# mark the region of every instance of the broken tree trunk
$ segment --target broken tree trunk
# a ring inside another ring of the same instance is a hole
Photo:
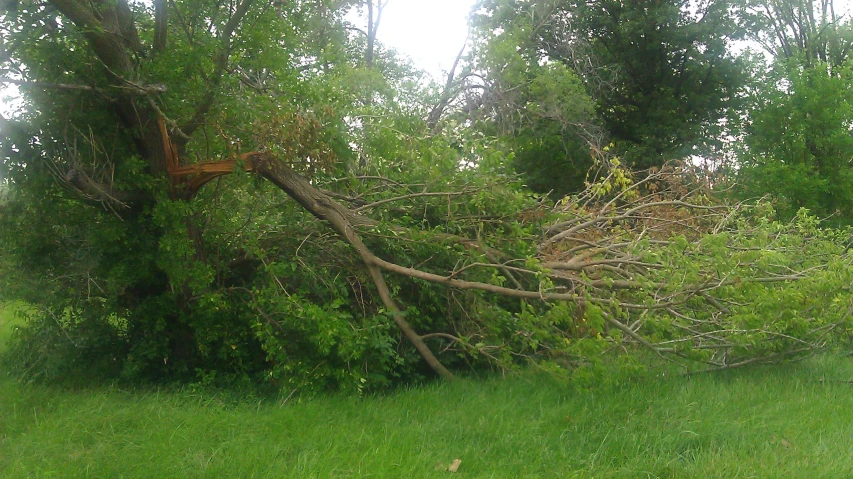
[[[427,346],[422,338],[406,320],[401,310],[392,297],[389,289],[379,266],[380,262],[363,242],[353,227],[373,225],[373,221],[349,210],[318,189],[311,185],[309,181],[281,161],[266,152],[254,152],[241,155],[239,159],[221,162],[201,163],[183,167],[175,167],[170,171],[174,184],[183,184],[190,196],[205,184],[215,178],[231,173],[238,165],[270,181],[296,201],[314,216],[328,223],[357,253],[367,268],[383,303],[404,335],[414,346],[433,371],[445,379],[453,379],[454,375],[446,369]]]

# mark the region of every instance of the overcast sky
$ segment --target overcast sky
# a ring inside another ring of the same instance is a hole
[[[390,0],[383,13],[377,36],[382,43],[412,58],[415,65],[436,75],[450,68],[467,37],[467,16],[476,0]]]

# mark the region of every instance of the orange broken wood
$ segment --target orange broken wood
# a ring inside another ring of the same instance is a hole
[[[173,186],[183,186],[190,195],[194,194],[206,184],[216,178],[233,173],[238,164],[246,171],[254,171],[253,157],[261,152],[251,152],[240,155],[237,159],[218,161],[208,161],[184,166],[180,165],[177,148],[171,140],[164,120],[161,116],[158,121],[163,141],[163,145],[167,166],[167,171]]]
[[[179,166],[178,159],[177,148],[171,140],[167,130],[164,118],[161,116],[158,117],[158,126],[159,126],[163,143],[163,148],[166,160],[166,164],[167,170],[171,176],[172,171]]]

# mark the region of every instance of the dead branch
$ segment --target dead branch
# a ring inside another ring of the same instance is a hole
[[[461,190],[463,191],[447,192],[427,192],[415,193],[379,200],[372,203],[361,206],[355,209],[354,212],[358,213],[368,209],[372,209],[385,204],[416,198],[425,197],[444,197],[451,198],[466,195],[472,192],[468,190]]]
[[[457,68],[467,47],[470,38],[466,38],[465,41],[448,73],[443,92],[437,104],[432,108],[427,117],[427,126],[433,134],[438,134],[438,129],[439,123],[446,109],[454,98],[461,90],[454,91],[454,82]]]

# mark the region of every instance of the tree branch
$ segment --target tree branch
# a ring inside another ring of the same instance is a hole
[[[453,197],[471,193],[465,190],[457,192],[428,192],[416,193],[394,197],[381,200],[356,208],[354,212],[358,213],[368,209],[371,209],[386,204],[403,200],[421,197]]]
[[[191,119],[180,128],[188,138],[204,123],[207,114],[213,105],[216,98],[218,88],[222,78],[227,69],[228,60],[232,50],[231,36],[243,20],[255,0],[242,0],[224,26],[220,34],[220,48],[214,60],[214,72],[209,78],[206,92],[197,106]],[[181,138],[178,143],[179,150],[188,141]]]
[[[0,83],[11,84],[41,89],[77,90],[79,91],[100,92],[103,91],[88,85],[61,83],[50,83],[44,82],[19,80],[8,78],[0,78]]]
[[[168,22],[168,15],[167,0],[154,0],[155,20],[154,36],[153,49],[155,53],[162,53],[166,48],[167,44]]]
[[[304,178],[284,164],[266,155],[260,155],[252,158],[254,171],[275,184],[315,216],[328,222],[333,229],[351,245],[367,267],[382,300],[398,326],[433,370],[444,379],[454,379],[453,374],[443,366],[425,344],[423,340],[405,319],[402,312],[393,299],[381,271],[373,261],[374,256],[364,244],[348,219],[350,215],[345,208],[315,188]]]
[[[469,38],[466,39],[451,68],[448,73],[444,89],[439,101],[431,110],[427,118],[427,126],[434,134],[438,134],[438,129],[439,123],[444,112],[447,107],[453,99],[455,95],[452,90],[454,82],[456,70],[468,44]]]

